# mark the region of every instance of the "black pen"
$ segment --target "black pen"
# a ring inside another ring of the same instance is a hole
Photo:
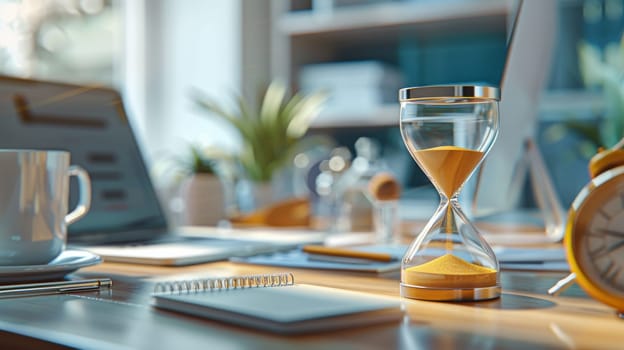
[[[82,292],[98,290],[102,288],[111,288],[113,282],[108,278],[103,279],[76,280],[70,281],[49,282],[11,285],[0,285],[0,297],[29,296]]]

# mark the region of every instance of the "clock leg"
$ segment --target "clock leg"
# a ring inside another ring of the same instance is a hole
[[[560,280],[552,287],[548,290],[548,294],[552,296],[557,296],[564,291],[574,283],[576,276],[573,272],[566,277]]]

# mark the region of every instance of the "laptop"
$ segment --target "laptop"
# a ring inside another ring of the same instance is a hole
[[[322,238],[319,233],[294,232],[227,230],[207,227],[188,236],[171,228],[159,200],[125,110],[122,98],[116,90],[101,86],[86,86],[0,76],[0,148],[29,149],[58,149],[71,151],[71,163],[82,166],[89,172],[92,182],[92,205],[87,215],[68,227],[68,244],[70,248],[86,249],[101,256],[108,261],[163,265],[186,265],[293,248],[297,245],[322,242]],[[77,184],[71,180],[69,207],[73,208],[77,200]]]

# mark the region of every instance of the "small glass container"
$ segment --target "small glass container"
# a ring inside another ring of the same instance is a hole
[[[433,184],[440,196],[440,204],[430,220],[410,245],[402,261],[400,290],[403,297],[426,300],[449,301],[465,301],[493,299],[500,296],[499,264],[493,251],[461,209],[458,197],[463,186],[474,171],[481,163],[497,137],[499,126],[499,114],[498,110],[499,88],[476,85],[443,85],[406,88],[400,90],[399,95],[401,105],[400,118],[401,135],[410,154]]]

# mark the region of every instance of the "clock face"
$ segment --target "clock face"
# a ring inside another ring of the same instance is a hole
[[[574,223],[569,234],[571,253],[574,260],[571,264],[571,268],[577,275],[577,280],[586,291],[595,298],[620,310],[624,310],[624,167],[615,171],[609,171],[599,176],[582,191],[573,203]]]

